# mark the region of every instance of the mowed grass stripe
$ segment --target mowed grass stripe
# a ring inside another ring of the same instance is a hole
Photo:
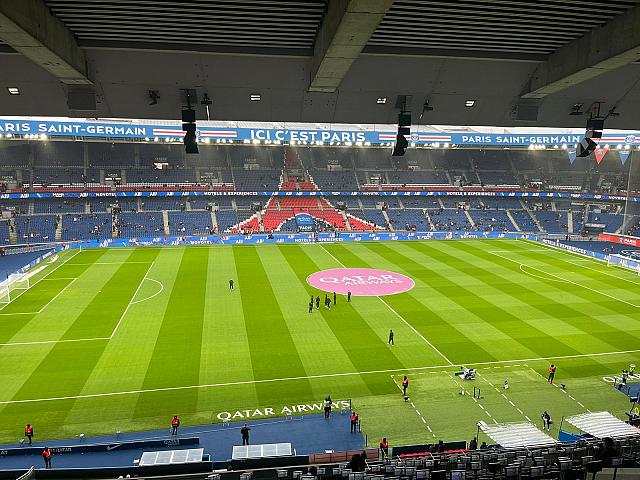
[[[637,297],[638,286],[620,280],[616,287],[610,288],[617,279],[582,268],[578,265],[565,262],[558,258],[553,258],[543,252],[539,254],[535,252],[523,252],[521,248],[509,243],[506,249],[517,255],[525,254],[527,259],[521,263],[541,271],[547,271],[555,280],[566,279],[563,288],[580,298],[587,300],[591,303],[620,314],[637,315],[640,309],[626,302],[640,304],[637,298],[630,298],[630,293]],[[511,258],[511,263],[517,266],[516,262],[520,262],[519,258]],[[576,274],[588,278],[575,278]],[[591,274],[595,274],[596,278],[592,278]]]
[[[477,275],[484,271],[487,275],[493,275],[496,280],[492,287],[525,304],[530,305],[531,309],[540,312],[553,322],[543,321],[552,326],[556,336],[583,334],[588,336],[594,332],[610,332],[615,331],[611,327],[585,312],[571,306],[570,302],[562,303],[556,299],[564,295],[573,295],[573,289],[571,284],[563,284],[555,282],[546,282],[542,279],[530,277],[519,270],[519,264],[495,256],[483,250],[465,242],[456,244],[456,255],[446,257],[448,263],[471,276]],[[613,345],[605,342],[609,338],[603,338],[599,343],[600,348],[609,351],[618,349]],[[510,280],[504,277],[504,270],[515,276]],[[468,266],[471,258],[478,260],[472,267]],[[481,265],[488,265],[482,269]]]
[[[549,299],[546,303],[536,303],[534,307],[549,316],[570,325],[585,335],[603,334],[600,340],[611,346],[610,350],[627,350],[634,349],[637,345],[638,337],[600,320],[596,317],[577,310],[567,305]],[[515,273],[520,271],[518,264],[487,253],[482,249],[463,242],[456,246],[460,250],[498,265]],[[531,288],[526,287],[524,283],[513,284],[509,287],[503,286],[499,289],[506,293],[508,287],[508,294],[525,302],[529,299],[541,296],[532,286],[540,281],[529,282]],[[549,286],[559,292],[565,292],[588,301],[583,288],[570,284],[549,282]],[[464,259],[458,258],[454,262],[460,262],[460,268],[464,268]],[[476,266],[475,271],[480,267]]]
[[[54,262],[49,268],[58,268],[50,273],[45,280],[37,280],[37,283],[33,283],[30,289],[20,295],[16,300],[0,311],[4,313],[9,313],[15,308],[25,312],[34,312],[47,303],[45,301],[42,305],[38,300],[32,301],[32,297],[38,297],[42,296],[51,300],[63,288],[71,281],[62,279],[67,278],[73,278],[77,277],[89,268],[89,264],[98,260],[106,251],[106,249],[97,250],[86,253],[79,253],[75,254],[75,258],[81,257],[86,259],[87,265],[80,266],[80,268],[71,266],[66,263],[59,266]],[[25,326],[34,318],[35,314],[30,315],[15,315],[17,316],[0,315],[0,343],[10,343],[10,340]],[[62,262],[68,259],[73,260],[70,256],[66,256],[64,260],[59,258],[57,262]],[[19,300],[25,295],[27,302]]]
[[[460,352],[464,350],[464,362],[482,362],[496,360],[491,354],[464,334],[462,330],[452,325],[449,320],[438,313],[423,302],[414,297],[414,292],[410,291],[406,294],[385,296],[384,300],[420,333],[431,341],[438,340],[434,344],[448,359],[460,359]],[[433,288],[430,283],[430,276],[417,262],[406,262],[404,256],[391,256],[382,252],[367,248],[369,252],[373,253],[392,265],[391,270],[406,274],[410,277]],[[331,250],[339,258],[372,268],[381,268],[381,266],[368,264],[354,252],[365,251],[362,247],[368,247],[370,244],[363,244],[351,252],[346,245],[332,245]],[[442,363],[439,355],[438,362]]]
[[[254,379],[259,380],[275,378],[306,376],[307,374],[270,284],[268,275],[256,251],[256,247],[250,246],[234,247],[234,256],[238,278],[238,292],[241,296],[245,323],[250,350]],[[313,391],[308,379],[289,385],[282,382],[256,384],[256,390],[260,405],[269,405],[293,394],[298,398],[313,399]]]
[[[107,340],[93,342],[56,343],[12,398],[16,399],[41,398],[77,395],[81,393],[86,382],[99,360],[107,344]],[[66,332],[63,338],[79,338],[88,333],[92,336],[102,333],[105,327],[114,326],[120,318],[147,270],[148,265],[141,264],[131,265],[123,264],[112,276],[103,288],[102,295],[96,296]],[[45,423],[62,424],[75,403],[73,399],[68,401],[48,402],[29,404],[9,404],[2,410],[2,418],[12,418],[19,424],[25,423],[25,418],[37,424],[40,419]],[[152,259],[156,252],[137,250],[130,255],[131,260]],[[92,324],[95,330],[91,332],[87,331]],[[128,285],[127,289],[123,290],[122,285]],[[105,324],[96,324],[96,319]]]
[[[330,310],[326,310],[323,304],[324,296],[322,294],[320,309],[314,309],[314,314],[320,314],[338,341],[357,371],[368,371],[380,369],[382,364],[387,369],[396,369],[404,366],[393,353],[389,347],[373,330],[364,318],[353,308],[353,304],[345,301],[344,297],[340,297],[340,304]],[[301,246],[289,246],[280,249],[282,254],[293,270],[301,283],[306,284],[306,278],[313,273],[320,270],[313,260]],[[385,379],[381,382],[380,377],[369,375],[360,376],[372,394],[393,393],[395,386]]]
[[[203,324],[206,295],[209,249],[194,248],[185,250],[183,255],[163,318],[161,326],[141,389],[196,385],[199,384]],[[141,394],[135,407],[134,418],[145,417],[160,406],[168,415],[174,412],[184,413],[196,411],[198,399],[198,389],[190,389],[168,395],[171,401],[162,403],[159,399],[166,398],[167,394],[155,393]]]
[[[426,265],[422,265],[428,276],[432,279],[434,288],[461,306],[474,313],[479,318],[491,323],[495,327],[511,338],[525,349],[523,353],[527,351],[535,352],[538,356],[555,355],[564,355],[580,353],[538,329],[528,324],[500,306],[485,299],[460,283],[454,282],[435,269]],[[396,255],[399,262],[411,265],[415,260],[397,253],[386,245],[376,244],[367,247],[384,253],[392,258]],[[427,245],[408,242],[405,245],[422,253],[428,258],[440,253]],[[473,277],[484,283],[490,280],[494,275],[477,274]],[[500,352],[496,351],[493,355],[500,358]]]

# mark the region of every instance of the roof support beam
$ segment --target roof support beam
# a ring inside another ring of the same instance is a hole
[[[521,98],[543,98],[633,62],[640,60],[640,7],[634,7],[599,27],[593,29],[580,38],[573,41],[551,54],[545,63],[538,68],[531,79],[527,92],[523,94]]]
[[[388,10],[393,5],[393,0],[330,0],[323,23],[316,36],[309,91],[316,92],[335,92],[353,63],[358,57]]]
[[[0,5],[0,38],[14,49],[45,69],[65,84],[92,84],[88,77],[85,55],[78,45],[71,31],[57,18],[49,11],[43,0],[1,0]]]

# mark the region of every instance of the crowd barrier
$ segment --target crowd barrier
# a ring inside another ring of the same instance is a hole
[[[102,240],[92,240],[80,243],[70,244],[69,248],[127,247],[146,246],[214,245],[244,245],[267,244],[308,243],[327,243],[373,241],[392,241],[462,239],[495,239],[499,238],[522,239],[537,239],[535,235],[519,233],[487,232],[462,231],[458,232],[359,232],[276,234],[263,233],[246,235],[233,234],[225,235],[191,236],[148,237],[134,238],[113,238]]]

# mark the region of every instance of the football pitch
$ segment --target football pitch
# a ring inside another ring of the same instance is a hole
[[[258,419],[271,415],[319,413],[318,405],[329,393],[334,400],[351,400],[373,445],[386,435],[392,444],[471,439],[478,423],[532,421],[539,426],[541,412],[548,409],[554,420],[552,435],[556,435],[562,416],[605,409],[623,418],[630,402],[604,380],[632,364],[640,364],[640,279],[637,274],[533,242],[518,240],[458,240],[448,241],[100,249],[63,251],[33,274],[30,289],[15,292],[13,301],[0,310],[0,441],[16,442],[28,422],[35,426],[37,440],[169,427],[170,417],[180,414],[183,426]],[[307,312],[310,295],[325,295],[307,283],[307,277],[319,271],[344,267],[378,269],[408,276],[416,285],[404,293],[381,296],[353,296],[350,304],[339,294],[336,305]],[[472,382],[462,382],[455,374],[462,365],[477,367],[479,376]],[[404,374],[410,376],[409,401],[403,401],[399,385]],[[556,387],[546,383],[548,364],[557,364]],[[395,332],[395,346],[388,345],[389,329]],[[472,397],[473,387],[481,389],[480,400]],[[235,290],[229,290],[229,279],[235,280]],[[507,378],[511,388],[502,389]]]

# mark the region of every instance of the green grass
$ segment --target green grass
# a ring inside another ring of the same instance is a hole
[[[459,241],[397,242],[314,245],[280,245],[106,249],[64,252],[31,279],[31,289],[14,292],[14,301],[0,311],[0,441],[17,441],[26,422],[35,424],[38,440],[166,427],[173,414],[181,415],[184,426],[214,422],[220,412],[272,407],[276,413],[286,406],[316,403],[330,393],[334,399],[350,399],[361,415],[363,429],[373,440],[386,435],[393,444],[471,438],[478,420],[504,422],[538,420],[545,409],[556,419],[552,433],[556,435],[562,416],[605,409],[622,417],[629,401],[601,379],[640,361],[640,277],[629,272],[531,242],[506,240],[463,240]],[[335,308],[307,313],[309,295],[318,293],[305,282],[308,274],[339,266],[382,268],[410,276],[417,283],[410,292],[384,297],[354,297],[350,304],[340,297]],[[483,389],[480,402],[461,394],[454,374],[462,364],[478,366],[480,376],[473,384]],[[557,381],[568,386],[567,393],[546,383],[543,377],[551,360],[558,365]],[[411,402],[403,402],[397,382],[409,373]],[[395,331],[396,346],[387,346],[388,329]],[[228,291],[228,279],[236,279],[236,291]],[[506,377],[512,386],[506,393],[501,387]]]

